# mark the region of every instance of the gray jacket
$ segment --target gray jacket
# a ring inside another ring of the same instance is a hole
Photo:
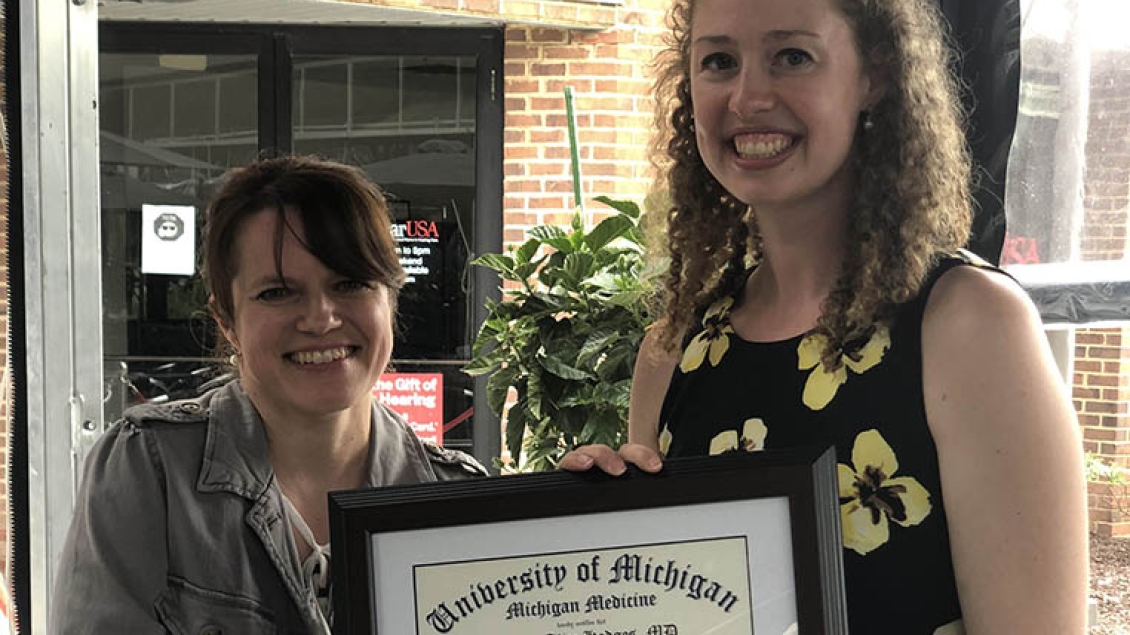
[[[237,380],[195,399],[133,408],[99,440],[86,461],[84,479],[59,566],[49,633],[199,634],[319,633],[316,599],[301,582],[301,569],[269,461],[262,421]],[[467,456],[421,443],[399,416],[374,401],[370,485],[383,486],[486,475],[482,467]]]

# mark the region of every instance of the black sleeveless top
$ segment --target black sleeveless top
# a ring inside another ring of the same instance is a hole
[[[933,270],[916,299],[899,307],[890,323],[877,325],[870,337],[847,347],[840,369],[829,375],[820,363],[824,336],[808,334],[777,342],[745,342],[730,327],[729,312],[741,290],[716,302],[704,313],[700,327],[689,336],[660,413],[660,448],[669,458],[801,446],[835,446],[837,453],[845,578],[850,630],[853,634],[960,635],[963,631],[946,523],[936,447],[927,424],[922,387],[921,327],[926,300],[935,282],[951,267],[966,265],[992,267],[965,251],[942,260]]]

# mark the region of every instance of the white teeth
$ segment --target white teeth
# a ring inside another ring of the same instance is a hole
[[[768,158],[779,154],[792,145],[792,140],[788,137],[780,135],[758,135],[753,138],[735,138],[735,149],[742,158]]]
[[[316,351],[306,351],[293,353],[291,356],[293,360],[300,364],[323,364],[338,360],[347,357],[350,353],[349,347],[340,347],[338,348]]]

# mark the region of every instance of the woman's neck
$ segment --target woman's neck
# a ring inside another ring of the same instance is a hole
[[[325,492],[334,489],[348,489],[362,486],[367,482],[369,449],[371,433],[371,406],[366,403],[331,415],[311,416],[260,409],[268,441],[270,461],[277,478],[288,495],[302,496],[311,495],[324,497]]]
[[[731,316],[734,327],[742,338],[768,341],[788,338],[812,329],[821,315],[822,304],[834,287],[842,269],[847,216],[846,205],[842,207],[795,207],[788,209],[757,209],[756,213],[762,253],[761,263],[746,283],[740,303]]]

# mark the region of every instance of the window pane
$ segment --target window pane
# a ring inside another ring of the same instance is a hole
[[[206,135],[215,135],[217,131],[216,112],[216,83],[210,80],[178,83],[173,85],[174,103],[174,137],[186,137]]]
[[[1007,237],[1001,263],[1008,265],[1114,261],[1127,259],[1127,232],[1130,204],[1130,38],[1121,27],[1130,16],[1125,0],[1050,0],[1025,3],[1022,33],[1022,69],[1019,112],[1006,189]],[[1130,278],[1130,267],[1125,268],[1122,278]]]
[[[403,61],[404,69],[403,102],[412,106],[404,110],[403,119],[410,122],[431,122],[437,125],[454,125],[456,115],[456,96],[459,90],[457,79],[459,68],[457,58],[415,57],[404,57]]]
[[[399,86],[399,58],[386,57],[360,60],[353,63],[353,120],[356,125],[362,127],[375,124],[394,125],[398,123],[400,95]]]
[[[302,115],[301,124],[306,127],[343,126],[347,123],[348,96],[347,91],[347,65],[339,63],[306,66],[300,69],[303,77],[302,88]]]

